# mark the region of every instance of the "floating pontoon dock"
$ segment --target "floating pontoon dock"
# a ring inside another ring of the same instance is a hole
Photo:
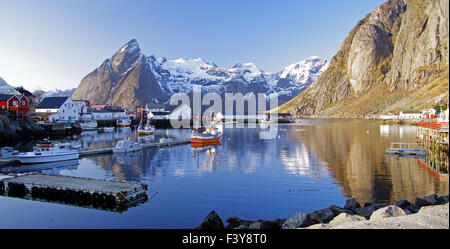
[[[169,141],[161,142],[156,142],[143,144],[142,148],[144,149],[151,148],[155,148],[173,146],[178,145],[189,144],[191,140],[180,140],[176,141],[170,140]],[[102,148],[100,149],[99,149],[80,150],[79,155],[82,156],[93,155],[98,154],[111,153],[113,152],[113,148]]]
[[[87,207],[91,207],[104,210],[121,212],[127,209],[129,206],[144,202],[148,199],[147,193],[148,185],[142,183],[119,181],[110,181],[59,175],[52,175],[36,173],[1,179],[0,180],[0,194],[7,196],[22,198],[39,201],[53,202],[57,203]]]
[[[392,154],[405,155],[409,155],[426,156],[426,150],[424,149],[416,148],[421,145],[417,143],[391,143],[391,148],[387,149],[385,153]]]

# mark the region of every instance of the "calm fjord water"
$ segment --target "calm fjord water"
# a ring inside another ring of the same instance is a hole
[[[384,154],[391,142],[416,142],[416,130],[415,126],[381,126],[377,121],[353,120],[303,120],[296,124],[279,124],[277,138],[264,140],[259,138],[260,128],[224,128],[222,144],[198,150],[186,145],[157,149],[149,149],[126,155],[101,155],[81,158],[75,165],[51,169],[41,170],[45,173],[79,176],[101,179],[138,181],[148,184],[157,194],[144,203],[119,213],[59,204],[40,202],[0,196],[0,228],[195,228],[211,210],[216,210],[224,221],[233,215],[248,220],[287,218],[298,212],[310,212],[333,205],[344,206],[346,198],[355,198],[361,203],[370,202],[389,203],[402,199],[411,200],[433,193],[448,195],[448,182],[440,182],[420,166],[417,159],[392,157]],[[115,133],[83,133],[78,139],[85,148],[112,147],[118,139],[130,136],[137,139],[133,131],[125,129]],[[187,138],[191,134],[189,129],[157,130],[154,139],[161,137]],[[2,172],[22,169],[11,167]]]

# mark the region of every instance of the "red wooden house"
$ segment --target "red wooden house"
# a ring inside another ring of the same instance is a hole
[[[29,101],[24,95],[20,96],[3,94],[0,94],[0,110],[17,111],[20,113],[24,114],[28,113],[29,109]]]

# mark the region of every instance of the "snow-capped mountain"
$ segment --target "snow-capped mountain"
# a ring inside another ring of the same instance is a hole
[[[13,95],[20,94],[16,89],[16,87],[12,86],[9,85],[4,79],[0,77],[0,94],[11,94]]]
[[[285,67],[281,72],[275,73],[265,72],[252,63],[238,63],[229,68],[222,68],[211,62],[200,58],[192,59],[178,58],[180,59],[169,60],[165,57],[149,56],[142,55],[137,41],[133,39],[118,50],[112,57],[108,59],[98,68],[84,78],[73,94],[72,99],[87,99],[94,103],[106,103],[132,108],[149,103],[167,103],[173,94],[180,93],[192,93],[193,85],[201,85],[202,93],[214,92],[222,95],[227,92],[245,94],[249,92],[258,93],[265,93],[269,95],[277,94],[279,105],[294,97],[307,86],[312,83],[327,66],[327,62],[324,58],[314,57]]]

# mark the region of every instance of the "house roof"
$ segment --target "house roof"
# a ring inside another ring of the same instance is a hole
[[[0,94],[0,101],[6,101],[10,99],[14,96],[16,95],[2,94]]]
[[[69,97],[47,97],[35,108],[38,109],[51,109],[60,108],[61,106]]]
[[[161,111],[170,112],[174,111],[175,109],[179,107],[179,106],[167,104],[147,104],[147,107],[150,111],[155,110]],[[153,111],[152,113],[154,113]]]

